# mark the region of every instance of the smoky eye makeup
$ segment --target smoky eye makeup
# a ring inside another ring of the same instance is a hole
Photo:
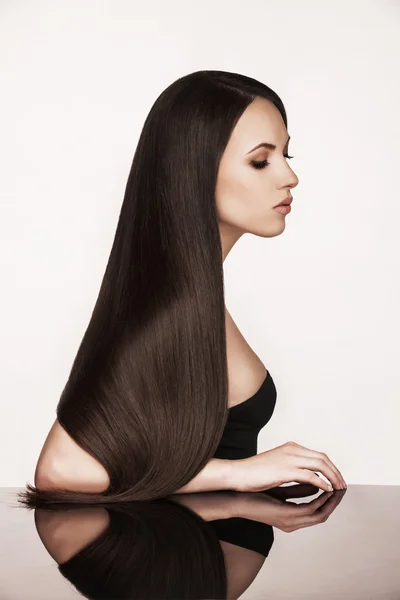
[[[269,162],[265,159],[266,160],[259,161],[255,160],[251,160],[250,163],[255,169],[262,169],[266,167],[266,166],[270,164],[270,162]],[[291,159],[295,157],[288,155],[288,153],[284,153],[284,157],[288,159]]]
[[[250,162],[252,166],[256,169],[262,169],[269,165],[270,163],[266,160],[261,161],[251,160]]]

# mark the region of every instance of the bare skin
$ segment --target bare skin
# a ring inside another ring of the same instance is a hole
[[[270,102],[262,98],[256,98],[244,112],[236,124],[220,162],[216,188],[216,201],[224,260],[236,242],[245,232],[264,238],[275,237],[285,231],[285,219],[290,217],[278,213],[272,208],[291,194],[291,190],[298,185],[299,179],[291,168],[284,154],[288,153],[288,133],[278,109]],[[262,147],[250,153],[248,152],[263,141],[276,145],[276,150],[270,150]],[[270,163],[262,168],[255,168],[250,161],[261,163],[265,160]]]
[[[244,112],[236,125],[221,159],[216,186],[216,204],[224,260],[234,245],[245,232],[262,237],[274,237],[284,232],[286,216],[275,212],[272,208],[289,195],[299,180],[284,156],[288,151],[288,133],[280,114],[273,104],[263,98],[256,98]],[[35,474],[35,485],[40,488],[64,486],[72,490],[98,492],[106,490],[109,484],[109,477],[104,467],[73,440],[56,419],[49,432],[39,457]],[[226,308],[227,361],[229,386],[228,406],[236,405],[251,397],[260,387],[265,377],[266,367],[248,344]],[[326,456],[330,470],[336,473],[338,488],[344,487],[344,479]],[[254,151],[248,152],[262,142],[268,142],[276,145],[276,150],[270,150],[262,147]],[[265,160],[270,164],[257,170],[250,161],[261,162]]]

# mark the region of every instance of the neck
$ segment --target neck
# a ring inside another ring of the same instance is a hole
[[[223,256],[223,263],[227,256],[235,244],[246,231],[241,230],[236,227],[220,222],[219,226],[221,241]]]

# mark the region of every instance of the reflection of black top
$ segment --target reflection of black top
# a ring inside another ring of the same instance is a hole
[[[224,519],[220,519],[208,522],[208,524],[215,532],[219,539],[241,547],[250,549],[261,554],[265,557],[267,557],[274,542],[274,536],[273,527],[266,523],[239,517]]]
[[[238,459],[247,458],[257,454],[257,439],[259,431],[265,426],[272,416],[275,407],[277,395],[277,391],[270,373],[266,370],[266,376],[261,386],[255,394],[246,400],[229,408],[229,414],[222,438],[213,458],[234,459]]]

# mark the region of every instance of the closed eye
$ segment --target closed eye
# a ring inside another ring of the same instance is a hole
[[[259,161],[252,160],[251,163],[256,169],[262,169],[266,167],[266,166],[270,164],[267,160]],[[287,155],[289,154],[284,154],[284,157],[288,159],[290,159],[295,158],[292,156]]]

